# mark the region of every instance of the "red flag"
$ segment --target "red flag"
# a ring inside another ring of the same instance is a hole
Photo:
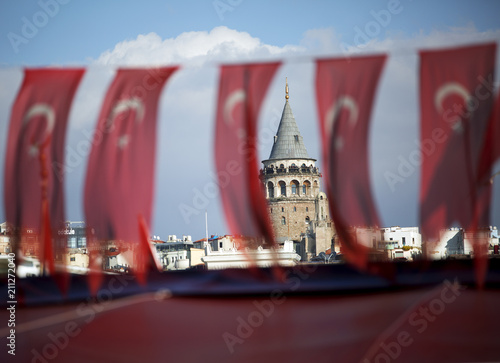
[[[380,226],[378,214],[372,196],[370,184],[368,156],[368,141],[371,111],[379,78],[386,59],[385,55],[352,58],[348,60],[344,58],[317,60],[316,79],[316,93],[322,143],[323,161],[332,218],[344,246],[343,251],[351,262],[362,268],[367,264],[367,250],[365,246],[357,244],[350,227],[375,227]]]
[[[14,226],[18,233],[22,233],[29,229],[37,232],[40,240],[40,257],[42,265],[52,274],[56,271],[55,260],[56,257],[62,266],[66,242],[59,232],[65,229],[64,196],[63,184],[64,180],[64,151],[67,121],[74,94],[84,73],[84,69],[26,69],[23,83],[12,109],[6,153],[4,192],[5,207],[7,221]]]
[[[124,248],[137,248],[136,260],[145,261],[149,260],[144,256],[140,256],[141,252],[147,250],[140,245],[150,242],[140,241],[142,217],[146,226],[150,226],[154,183],[157,105],[162,88],[171,75],[176,71],[177,67],[167,67],[152,69],[119,69],[107,93],[98,120],[88,163],[85,188],[85,213],[88,230],[94,234],[88,238],[99,244],[106,241],[125,242]],[[93,245],[94,255],[91,259],[91,271],[95,271],[101,266],[96,266],[98,247]],[[144,267],[132,262],[137,271],[144,271]],[[137,275],[143,281],[144,275]],[[95,283],[91,281],[91,286],[95,287]]]
[[[268,87],[280,63],[274,63],[221,66],[218,101],[216,117],[215,158],[222,201],[227,221],[232,234],[260,239],[264,237],[265,243],[272,244],[274,240],[272,226],[268,215],[267,204],[262,188],[262,183],[259,178],[259,173],[257,153],[257,121],[260,108]]]
[[[479,215],[485,216],[484,208],[490,208],[485,203],[483,191],[478,182],[477,172],[485,143],[485,135],[494,95],[485,84],[485,80],[494,79],[496,45],[492,43],[483,45],[458,48],[446,50],[420,51],[420,61],[421,144],[432,146],[432,152],[423,151],[420,193],[420,219],[424,238],[434,241],[439,235],[439,230],[448,227],[457,222],[466,229],[476,228],[480,227]]]
[[[480,159],[478,174],[478,182],[483,183],[493,183],[494,178],[498,176],[500,172],[497,172],[493,175],[491,175],[493,166],[498,159],[500,159],[500,136],[500,93],[499,93],[490,116],[486,133],[486,139],[484,144],[483,153]],[[484,85],[488,86],[490,83],[484,81]],[[491,92],[493,92],[493,84],[491,81]]]

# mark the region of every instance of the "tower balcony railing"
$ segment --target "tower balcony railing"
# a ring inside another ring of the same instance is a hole
[[[318,174],[319,172],[318,168],[316,167],[294,167],[293,166],[286,168],[287,167],[281,168],[273,168],[269,167],[260,170],[261,175],[284,174],[289,174],[293,175],[302,174]]]

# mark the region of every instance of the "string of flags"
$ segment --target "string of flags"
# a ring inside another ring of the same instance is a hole
[[[473,231],[489,224],[492,166],[500,156],[500,101],[488,80],[494,80],[496,43],[489,43],[449,49],[420,51],[420,141],[423,148],[432,143],[432,150],[422,160],[419,204],[421,232],[428,244],[438,239],[439,230],[457,221],[464,227]],[[104,242],[119,241],[133,258],[133,268],[140,281],[145,281],[147,269],[155,266],[155,259],[149,243],[149,229],[152,211],[158,100],[169,79],[181,67],[119,69],[106,94],[96,125],[85,178],[84,205],[90,261],[89,285],[94,293],[99,287]],[[57,232],[64,228],[65,215],[64,206],[64,150],[67,122],[74,95],[85,72],[85,68],[62,69],[26,68],[22,85],[12,108],[6,150],[4,194],[6,217],[16,234],[28,227],[38,231],[42,241],[41,260],[45,270],[56,277],[63,292],[67,286],[64,267],[53,262],[65,251],[66,243]],[[360,269],[368,269],[369,248],[358,242],[351,226],[378,227],[380,220],[370,187],[368,140],[372,109],[379,81],[388,57],[383,54],[345,58],[323,58],[315,60],[316,74],[315,85],[323,164],[332,218],[346,258]],[[241,169],[220,192],[226,218],[231,234],[248,237],[248,241],[261,240],[270,247],[276,244],[259,175],[257,148],[258,114],[270,83],[281,62],[220,65],[219,89],[215,118],[215,164],[217,171],[226,170],[231,163]],[[486,268],[484,241],[477,240],[474,247],[478,259],[477,272],[480,280]]]

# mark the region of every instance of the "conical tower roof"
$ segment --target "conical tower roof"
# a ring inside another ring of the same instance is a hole
[[[288,100],[288,86],[286,83],[286,101],[276,135],[274,138],[274,143],[268,160],[295,159],[307,159],[316,160],[309,157],[301,135],[297,125]]]

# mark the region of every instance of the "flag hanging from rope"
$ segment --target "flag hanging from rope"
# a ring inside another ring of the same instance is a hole
[[[486,87],[484,81],[494,78],[496,44],[487,44],[444,50],[420,51],[420,62],[421,143],[423,148],[427,145],[432,145],[432,152],[423,152],[422,159],[420,195],[420,218],[422,233],[429,242],[438,238],[440,229],[448,227],[457,222],[464,228],[477,228],[481,222],[476,217],[477,203],[485,200],[479,196],[478,169],[485,144],[487,127],[494,98],[493,92]]]
[[[61,231],[65,229],[64,196],[64,150],[68,116],[74,95],[85,70],[81,69],[26,69],[22,85],[12,109],[7,142],[4,178],[4,197],[7,222],[11,224],[17,232],[18,237],[29,230],[38,234],[39,242],[39,253],[35,250],[29,252],[39,255],[44,269],[52,274],[62,268],[66,241]]]
[[[367,260],[367,247],[356,242],[354,227],[380,227],[379,218],[372,195],[370,184],[368,152],[368,143],[371,112],[379,79],[386,59],[385,54],[367,57],[326,59],[316,60],[316,94],[322,145],[323,162],[331,213],[338,234],[343,244],[343,252],[352,263],[361,268],[365,267]]]
[[[269,218],[266,201],[259,176],[257,145],[257,124],[259,112],[267,90],[275,72],[281,63],[270,63],[222,66],[220,70],[219,90],[216,117],[215,148],[215,158],[218,181],[222,202],[229,228],[232,234],[251,238],[264,239],[264,244],[272,244],[274,240],[272,226]]]
[[[487,133],[494,97],[492,90],[485,85],[485,81],[494,79],[496,43],[487,44],[444,50],[420,51],[421,145],[432,143],[433,153],[428,152],[422,159],[420,194],[420,223],[423,236],[426,241],[426,251],[428,255],[434,252],[440,229],[448,228],[456,223],[466,229],[467,233],[474,236],[472,241],[476,262],[475,266],[478,285],[483,286],[487,264],[487,248],[488,238],[481,232],[482,228],[489,226],[491,191],[491,184],[484,181],[484,176],[478,173],[489,174],[491,169],[491,159],[485,164],[480,161],[489,146]]]
[[[107,93],[97,123],[89,158],[86,177],[84,203],[91,255],[91,270],[101,269],[98,251],[102,242],[112,240],[122,244],[122,253],[132,255],[136,261],[130,261],[139,277],[144,282],[145,262],[150,258],[154,258],[149,247],[149,232],[143,230],[151,225],[155,162],[156,132],[158,100],[164,85],[172,74],[176,71],[177,67],[166,67],[146,69],[119,69]],[[91,279],[92,290],[99,284]],[[146,242],[141,236],[148,236]],[[149,258],[144,255],[148,251]]]
[[[494,178],[500,174],[499,170],[493,175],[491,175],[493,167],[496,161],[500,159],[500,136],[500,93],[499,91],[488,122],[488,128],[486,132],[486,139],[484,145],[483,152],[480,158],[478,173],[478,183],[493,183]],[[489,88],[490,92],[493,93],[493,81],[491,81]]]

